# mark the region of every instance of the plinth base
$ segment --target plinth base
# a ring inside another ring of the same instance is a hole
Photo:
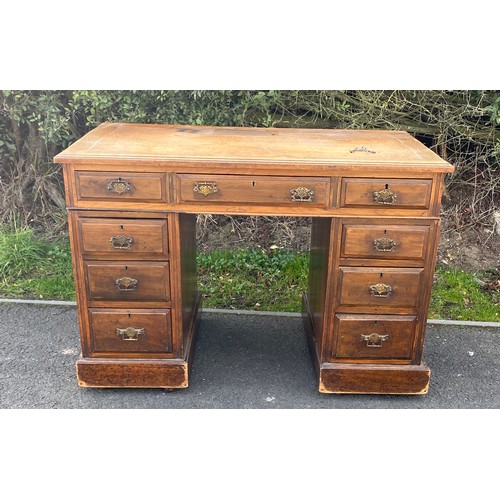
[[[324,393],[381,394],[406,394],[415,395],[427,393],[430,379],[430,369],[424,365],[403,365],[395,366],[391,365],[324,363],[320,365],[319,384],[319,391]]]
[[[76,368],[79,386],[88,387],[113,388],[184,388],[188,386],[188,364],[180,360],[165,360],[109,358],[80,358],[76,364]]]

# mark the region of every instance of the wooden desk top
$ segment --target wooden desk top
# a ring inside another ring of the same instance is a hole
[[[248,163],[319,165],[397,166],[402,168],[416,166],[430,171],[449,172],[453,170],[452,166],[406,132],[399,131],[311,129],[299,129],[236,127],[219,127],[115,123],[103,123],[70,146],[54,158],[55,163],[86,163],[111,161],[168,163],[177,161],[197,163]]]

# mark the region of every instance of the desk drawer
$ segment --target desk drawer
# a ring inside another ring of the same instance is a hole
[[[401,225],[387,224],[381,225],[359,224],[344,224],[342,232],[342,248],[341,257],[348,258],[404,259],[423,261],[429,237],[430,226],[418,225]]]
[[[372,306],[382,308],[417,308],[419,301],[419,294],[424,269],[417,268],[390,268],[374,267],[370,268],[360,267],[340,267],[340,282],[339,305],[344,306]]]
[[[333,354],[334,358],[371,360],[384,359],[405,359],[410,360],[412,356],[417,320],[416,316],[374,315],[360,315],[339,314],[335,315],[335,330],[336,340]]]
[[[143,262],[139,263],[129,262],[119,264],[96,262],[85,262],[85,271],[88,297],[90,301],[158,301],[170,301],[169,271],[168,263],[154,262]]]
[[[329,187],[330,182],[329,178],[319,178],[303,177],[299,178],[287,177],[277,177],[226,175],[208,175],[178,174],[176,176],[178,203],[192,203],[209,204],[213,203],[228,204],[257,204],[274,206],[275,205],[303,204],[317,206],[327,206]]]
[[[172,352],[171,314],[169,309],[152,310],[134,309],[126,310],[90,309],[90,316],[92,343],[92,352],[97,353],[167,353]]]
[[[429,209],[432,184],[432,179],[390,179],[382,178],[378,179],[362,178],[343,178],[341,182],[341,192],[340,207],[367,207],[391,209],[404,208]]]
[[[167,189],[166,174],[160,172],[156,173],[152,172],[148,173],[116,172],[104,172],[82,171],[77,170],[74,172],[76,188],[76,197],[77,201],[106,201],[110,202],[110,206],[121,205],[131,203],[150,203],[167,202]]]
[[[167,220],[112,219],[80,218],[78,224],[83,256],[106,258],[111,258],[117,260],[128,259],[167,258],[168,246]]]

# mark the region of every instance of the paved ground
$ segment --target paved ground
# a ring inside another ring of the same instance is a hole
[[[79,342],[75,307],[0,303],[0,408],[185,408],[189,409],[232,408],[361,408],[365,409],[418,408],[440,409],[451,408],[500,408],[500,328],[428,325],[424,358],[432,370],[430,390],[426,396],[328,395],[318,393],[300,318],[287,316],[267,316],[224,314],[204,311],[195,351],[189,388],[168,393],[158,389],[102,389],[80,388],[76,382],[74,364],[79,354]]]

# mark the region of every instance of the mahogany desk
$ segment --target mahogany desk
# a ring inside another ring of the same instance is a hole
[[[454,168],[404,131],[373,131],[208,127],[103,123],[54,158],[63,165],[76,288],[82,354],[76,365],[80,386],[187,388],[200,302],[196,286],[195,217],[200,213],[247,215],[312,216],[312,226],[309,288],[303,299],[303,318],[320,392],[349,393],[424,394],[428,389],[430,371],[421,359],[440,225],[439,214],[444,175]]]

